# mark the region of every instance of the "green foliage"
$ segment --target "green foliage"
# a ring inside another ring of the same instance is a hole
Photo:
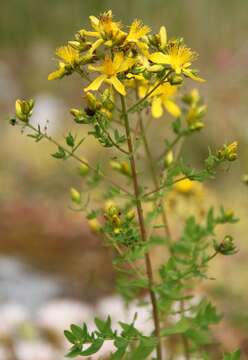
[[[112,330],[111,320],[110,315],[105,321],[97,318],[95,320],[96,330],[91,333],[89,332],[86,323],[82,327],[72,324],[70,330],[65,330],[64,334],[67,339],[72,345],[71,349],[66,356],[72,358],[79,356],[87,357],[96,353],[100,350],[105,341],[111,341],[116,349],[111,356],[111,360],[121,360],[128,351],[128,359],[133,360],[142,360],[147,358],[156,346],[156,339],[153,337],[148,337],[144,336],[135,328],[134,323],[129,324],[120,322],[121,331]]]
[[[231,353],[228,353],[224,354],[223,360],[239,360],[241,357],[241,351],[239,350],[237,350]]]

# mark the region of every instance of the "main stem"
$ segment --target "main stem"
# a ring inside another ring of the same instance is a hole
[[[140,193],[137,175],[135,159],[133,153],[133,146],[127,110],[126,107],[125,98],[121,95],[121,100],[123,115],[125,126],[126,134],[129,153],[129,158],[132,174],[133,185],[137,211],[142,241],[147,242],[147,237],[144,219],[142,205],[140,198]],[[155,330],[155,334],[158,342],[156,350],[157,352],[157,359],[162,360],[162,350],[160,334],[160,323],[157,302],[156,296],[153,288],[154,286],[153,271],[150,257],[149,253],[145,253],[145,262],[149,285],[149,291],[152,305],[153,313],[153,317]]]
[[[146,135],[142,117],[141,113],[138,113],[140,126],[141,134],[143,141],[145,150],[148,160],[150,167],[154,185],[156,189],[156,191],[159,191],[159,182],[154,164],[154,163],[150,149]],[[171,234],[169,226],[168,221],[163,202],[161,199],[159,204],[161,209],[161,211],[162,219],[164,224],[165,232],[168,238],[169,249],[171,254],[173,253],[171,243]],[[191,359],[190,358],[190,354],[189,345],[187,338],[187,337],[182,334],[182,340],[185,358],[187,360]],[[180,302],[180,307],[182,311],[183,313],[184,311],[184,304],[182,299]]]

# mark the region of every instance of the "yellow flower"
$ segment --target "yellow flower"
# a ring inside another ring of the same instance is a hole
[[[177,104],[173,101],[173,97],[174,97],[177,91],[177,87],[173,86],[168,83],[165,83],[161,85],[150,95],[152,107],[152,116],[155,118],[159,118],[163,115],[164,109],[168,111],[172,116],[176,117],[180,116],[181,112],[181,111]],[[156,86],[156,83],[149,87],[146,83],[146,85],[141,85],[139,88],[139,95],[141,98],[145,96],[150,90]]]
[[[49,74],[48,79],[48,80],[52,80],[60,78],[67,74],[70,74],[75,67],[79,64],[80,60],[80,56],[79,51],[69,45],[67,45],[57,49],[56,52],[57,57],[63,61],[59,61],[59,65],[57,70]]]
[[[101,66],[89,66],[89,70],[99,72],[102,74],[95,79],[88,87],[84,89],[86,92],[92,90],[94,91],[99,89],[103,82],[106,82],[114,86],[117,92],[123,95],[126,95],[125,87],[122,83],[118,78],[118,74],[126,71],[134,65],[135,60],[130,58],[125,58],[122,52],[119,52],[114,55],[113,60],[108,54],[105,58]]]
[[[159,64],[170,65],[177,75],[182,73],[186,76],[196,81],[203,82],[203,79],[195,75],[191,69],[190,70],[191,62],[197,58],[197,54],[190,49],[185,46],[186,45],[181,45],[177,42],[173,42],[168,45],[166,54],[161,52],[156,52],[150,55],[149,59],[154,63]]]
[[[94,16],[89,17],[92,27],[94,31],[87,31],[83,29],[79,31],[80,36],[85,36],[94,37],[98,39],[91,45],[89,52],[91,55],[97,48],[103,44],[109,47],[111,47],[117,43],[121,42],[125,38],[126,34],[121,29],[121,23],[113,20],[112,10],[108,10],[110,11],[105,12],[98,18]]]
[[[129,44],[134,44],[144,53],[148,54],[147,49],[148,51],[148,47],[147,45],[144,41],[144,37],[150,32],[150,28],[147,26],[142,24],[141,20],[136,19],[132,23],[128,34],[123,44],[123,46],[125,46]]]

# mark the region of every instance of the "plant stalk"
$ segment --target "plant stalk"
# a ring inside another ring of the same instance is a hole
[[[125,126],[126,134],[129,153],[129,158],[132,174],[133,185],[137,211],[140,228],[141,237],[142,241],[147,242],[147,237],[146,230],[144,220],[142,204],[140,198],[140,193],[137,175],[135,159],[133,153],[133,146],[128,116],[125,100],[124,96],[121,96],[121,100],[123,115]],[[160,334],[160,323],[157,302],[156,296],[153,288],[154,286],[153,271],[150,257],[149,253],[145,253],[145,262],[149,285],[149,290],[153,311],[153,317],[155,330],[155,334],[158,342],[156,347],[157,357],[158,360],[162,360],[162,350]]]

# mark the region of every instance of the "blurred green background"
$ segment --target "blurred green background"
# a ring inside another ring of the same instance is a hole
[[[208,113],[205,120],[206,126],[203,132],[191,138],[184,146],[185,156],[191,157],[199,165],[206,155],[208,145],[216,148],[229,141],[238,140],[240,145],[239,159],[230,170],[221,171],[216,180],[207,184],[211,199],[218,206],[223,203],[228,208],[232,208],[241,220],[232,232],[236,238],[240,251],[234,258],[222,259],[214,265],[216,282],[208,285],[210,293],[218,302],[226,318],[225,325],[229,332],[223,331],[220,336],[226,343],[241,344],[245,348],[248,341],[247,284],[248,280],[247,261],[248,249],[247,240],[248,190],[240,179],[248,170],[247,156],[248,150],[247,103],[248,95],[248,20],[248,0],[220,0],[216,1],[200,0],[128,0],[124,1],[72,0],[45,0],[38,2],[31,0],[1,1],[0,24],[0,112],[1,116],[0,131],[1,135],[0,148],[0,245],[1,259],[17,258],[34,266],[45,274],[56,276],[66,281],[63,294],[86,300],[111,292],[113,275],[109,264],[111,256],[91,234],[81,217],[68,210],[69,199],[68,190],[71,186],[80,186],[80,180],[76,175],[74,163],[60,163],[49,156],[53,149],[46,141],[35,145],[32,140],[20,135],[20,130],[10,127],[4,119],[14,111],[15,98],[36,98],[37,109],[34,116],[44,124],[48,120],[48,131],[58,137],[63,136],[72,125],[69,108],[81,105],[82,85],[77,77],[49,83],[46,76],[55,68],[54,55],[55,48],[66,42],[80,27],[87,27],[88,16],[112,9],[115,16],[127,25],[135,18],[140,18],[157,32],[161,24],[166,25],[169,37],[183,36],[187,44],[200,54],[196,65],[207,82],[199,87],[208,106]],[[161,131],[164,125],[157,120],[152,127],[152,141],[162,140]],[[101,156],[90,142],[84,154],[93,161]]]

